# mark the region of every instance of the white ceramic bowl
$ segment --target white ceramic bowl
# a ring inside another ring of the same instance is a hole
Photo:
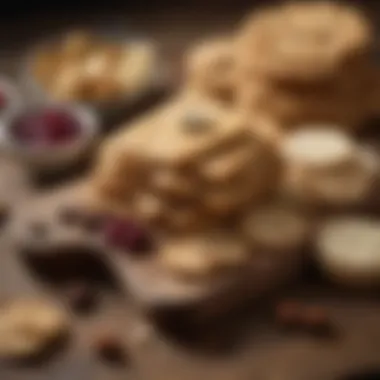
[[[107,101],[101,101],[80,102],[95,108],[98,112],[100,116],[109,116],[129,108],[151,93],[155,93],[166,87],[169,80],[169,74],[163,63],[158,50],[155,44],[149,40],[134,36],[122,37],[126,34],[121,31],[103,33],[105,32],[88,31],[111,41],[119,41],[126,44],[131,43],[136,44],[137,42],[150,47],[154,50],[155,60],[148,75],[141,85],[138,90],[131,92],[126,91],[124,95],[118,98]],[[31,103],[39,103],[54,100],[47,90],[41,85],[31,72],[31,63],[38,52],[61,41],[65,34],[63,34],[41,43],[30,49],[29,53],[24,62],[21,73],[21,85],[24,89]]]
[[[95,144],[100,131],[100,122],[96,112],[90,108],[82,105],[58,104],[47,104],[43,105],[24,107],[10,114],[0,122],[0,143],[5,153],[20,161],[31,170],[38,171],[49,171],[64,168],[74,164],[82,158]],[[66,111],[77,119],[81,129],[81,133],[71,141],[53,145],[37,146],[29,145],[25,142],[18,140],[12,132],[15,119],[25,113],[40,109],[57,109]]]

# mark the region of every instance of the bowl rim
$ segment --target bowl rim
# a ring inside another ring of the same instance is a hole
[[[85,146],[97,137],[100,132],[100,119],[96,112],[92,108],[81,104],[61,103],[53,102],[55,103],[47,103],[39,105],[31,105],[20,108],[9,114],[0,121],[0,142],[5,150],[24,155],[31,156],[52,155],[66,151],[69,151],[75,147]],[[62,144],[46,145],[29,145],[18,140],[11,132],[13,121],[21,115],[30,111],[39,110],[43,109],[62,110],[67,112],[75,117],[80,123],[81,133],[72,140]]]
[[[8,105],[7,104],[2,112],[1,118],[7,117],[9,114],[14,112],[20,109],[24,104],[22,95],[20,90],[16,83],[12,80],[4,75],[0,75],[0,89],[5,89],[4,94],[5,92],[6,99],[10,101]]]

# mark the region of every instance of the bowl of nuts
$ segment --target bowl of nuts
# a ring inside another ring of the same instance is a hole
[[[44,101],[49,100],[61,102],[78,103],[89,105],[95,107],[101,115],[108,115],[127,108],[162,86],[164,77],[162,68],[160,66],[157,51],[154,45],[148,41],[136,38],[123,39],[118,35],[94,33],[83,31],[74,31],[41,44],[32,50],[27,59],[26,66],[23,71],[23,81],[27,91],[35,101]]]

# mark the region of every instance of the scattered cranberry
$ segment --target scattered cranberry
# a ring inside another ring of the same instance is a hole
[[[290,300],[285,300],[287,301],[282,301],[277,304],[275,312],[276,319],[278,323],[282,326],[287,327],[292,327],[299,326],[300,324],[302,312],[302,306],[299,302]]]
[[[116,248],[125,249],[129,251],[139,253],[148,251],[151,247],[151,240],[146,230],[131,220],[118,218],[111,218],[106,221],[104,231],[106,242],[111,246]]]
[[[109,333],[105,333],[99,336],[94,340],[93,344],[96,351],[100,357],[108,361],[117,362],[123,362],[125,358],[125,353],[122,344],[117,336],[113,334]]]
[[[309,306],[305,307],[301,315],[301,322],[302,326],[312,333],[320,335],[328,335],[332,333],[332,324],[330,318],[326,309],[322,307],[316,306]]]
[[[81,126],[77,119],[65,110],[52,109],[50,110],[43,110],[22,115],[15,120],[12,126],[14,136],[22,142],[35,145],[55,145],[69,142],[78,137],[81,131]]]
[[[80,283],[76,283],[70,284],[66,290],[66,294],[69,302],[73,310],[78,311],[87,311],[91,310],[94,306],[96,302],[96,298],[93,289],[88,285],[84,283],[78,282]]]

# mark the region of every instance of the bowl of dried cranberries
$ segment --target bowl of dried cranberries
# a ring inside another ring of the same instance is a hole
[[[21,159],[26,165],[38,170],[61,168],[75,163],[89,151],[96,141],[100,129],[99,120],[95,112],[90,108],[78,105],[51,104],[19,109],[3,119],[3,126],[0,132],[1,141],[5,151],[17,159]]]

